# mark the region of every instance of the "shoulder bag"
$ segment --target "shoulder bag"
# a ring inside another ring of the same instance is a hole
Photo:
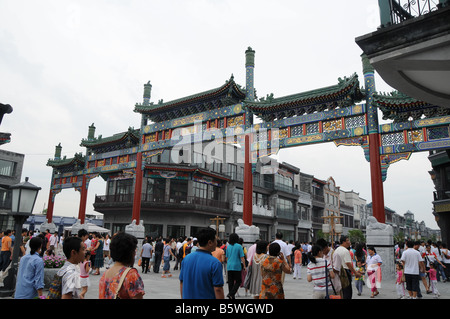
[[[249,289],[250,288],[252,273],[252,264],[253,260],[248,264],[247,271],[243,285],[243,286],[245,289]]]
[[[133,268],[129,267],[123,272],[123,273],[120,279],[119,284],[117,289],[116,294],[114,299],[120,299],[119,297],[119,293],[128,272]]]
[[[328,288],[328,279],[329,275],[328,271],[327,262],[325,259],[325,270],[326,288],[326,294],[325,299],[342,299],[341,296],[336,293],[333,283],[330,276],[330,281],[334,294],[335,295],[329,295]]]

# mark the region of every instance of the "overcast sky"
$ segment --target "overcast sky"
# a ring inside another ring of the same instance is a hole
[[[375,31],[379,24],[378,0],[310,1],[289,0],[277,1],[255,0],[204,0],[66,1],[20,1],[0,0],[0,103],[13,105],[13,113],[5,115],[0,131],[11,133],[12,143],[2,145],[2,149],[25,154],[22,181],[27,175],[33,184],[42,187],[35,208],[36,213],[48,205],[51,168],[46,166],[48,159],[53,157],[56,144],[61,143],[63,156],[73,157],[76,152],[86,152],[80,145],[81,139],[87,137],[88,126],[95,123],[97,135],[108,136],[140,125],[140,115],[133,112],[135,103],[142,102],[143,84],[150,80],[153,86],[151,102],[168,101],[221,86],[233,74],[236,82],[245,87],[245,51],[249,45],[255,50],[255,86],[259,98],[271,93],[279,97],[336,84],[339,78],[357,73],[362,84],[361,50],[355,43],[356,37]],[[343,190],[358,192],[369,204],[371,200],[369,165],[360,147],[337,147],[331,143],[280,150],[278,158],[298,167],[304,172],[324,180],[331,176]],[[429,228],[437,229],[432,213],[433,187],[428,171],[432,169],[426,153],[416,153],[407,161],[400,161],[389,168],[384,186],[385,205],[402,215],[409,209],[418,221],[424,221]],[[80,194],[71,188],[56,195],[54,215],[77,216]],[[88,195],[87,214],[92,213],[95,194],[104,195],[106,183],[99,177],[91,181]],[[393,90],[377,76],[376,81],[377,91],[388,92]]]

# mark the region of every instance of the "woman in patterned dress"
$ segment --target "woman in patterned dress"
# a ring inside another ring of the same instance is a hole
[[[132,268],[134,264],[137,245],[137,241],[136,237],[122,232],[115,235],[112,239],[110,249],[111,256],[114,261],[114,265],[106,271],[101,278],[99,284],[99,299],[113,299],[117,297],[121,299],[142,299],[144,294],[145,294],[143,281],[138,272],[135,268]],[[121,287],[118,287],[122,274],[129,268],[130,268]]]
[[[262,283],[259,299],[284,299],[284,292],[282,280],[282,271],[289,274],[291,270],[285,259],[284,255],[280,251],[281,249],[279,243],[273,243],[269,245],[269,254],[261,265]]]

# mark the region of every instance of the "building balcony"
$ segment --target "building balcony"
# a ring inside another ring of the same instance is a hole
[[[162,196],[155,196],[151,194],[142,194],[141,200],[141,204],[143,208],[147,207],[152,208],[180,208],[188,210],[195,208],[209,208],[214,211],[218,210],[230,210],[230,204],[227,202],[211,199],[201,198],[193,196],[170,197]],[[123,194],[119,195],[101,195],[95,197],[94,208],[129,207],[133,205],[134,194]]]
[[[381,27],[376,31],[356,38],[356,42],[367,56],[372,66],[388,85],[405,94],[418,100],[427,102],[433,105],[450,108],[450,88],[448,84],[450,76],[450,0],[379,0]]]
[[[433,192],[434,199],[433,204],[435,213],[450,213],[450,191],[439,190],[441,191],[437,191]]]
[[[273,218],[274,216],[274,211],[266,206],[267,205],[263,206],[253,204],[253,208],[252,211],[253,215],[268,217]],[[241,213],[243,213],[243,204],[239,204],[235,203],[233,205],[233,211]]]

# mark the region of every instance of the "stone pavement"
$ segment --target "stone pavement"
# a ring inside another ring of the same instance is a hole
[[[173,271],[174,262],[171,262],[171,269],[172,277],[162,278],[162,266],[159,274],[155,273],[151,270],[146,274],[141,274],[141,267],[135,265],[144,281],[145,293],[144,299],[171,299],[169,300],[180,299],[179,278],[179,270]],[[284,284],[285,296],[286,299],[312,299],[312,293],[313,285],[306,280],[306,267],[302,267],[302,279],[293,279],[291,275],[286,275]],[[373,299],[397,299],[395,284],[394,280],[383,280],[381,284],[380,293]],[[102,267],[100,276],[90,275],[90,280],[91,284],[88,291],[85,299],[98,299],[99,281],[101,276],[106,269]],[[438,281],[438,289],[441,295],[439,299],[450,299],[450,282],[444,283]],[[362,296],[358,296],[353,282],[353,300],[370,299],[371,291],[364,285]],[[244,288],[240,288],[238,292],[240,296],[236,296],[236,300],[250,300],[254,299],[250,295],[246,296]],[[423,294],[423,299],[434,299],[432,294],[428,294],[424,293],[424,288],[421,283],[421,287]],[[229,292],[226,282],[224,288],[225,295]],[[1,299],[12,299],[10,298],[0,298]]]
[[[171,269],[172,277],[162,278],[162,266],[160,273],[155,273],[151,270],[146,274],[141,274],[141,267],[136,266],[144,282],[145,292],[144,299],[180,299],[179,278],[179,270],[175,271],[173,269],[174,262],[171,262]],[[302,279],[293,279],[291,274],[285,276],[284,290],[286,299],[312,299],[312,293],[313,285],[306,280],[306,267],[302,267]],[[373,299],[397,299],[396,287],[394,281],[382,281],[379,295]],[[98,283],[101,276],[94,276],[90,276],[91,285],[85,299],[98,299]],[[450,282],[445,283],[438,281],[438,289],[441,295],[439,299],[450,299]],[[370,289],[364,286],[362,295],[358,296],[353,280],[353,300],[364,299],[370,299],[371,294]],[[238,292],[240,296],[236,296],[236,300],[252,300],[252,296],[245,296],[245,288],[240,288]],[[421,283],[421,287],[423,294],[423,299],[433,299],[433,295],[424,293],[424,288]],[[229,292],[226,282],[224,288],[225,295]],[[101,274],[106,270],[103,268]]]

